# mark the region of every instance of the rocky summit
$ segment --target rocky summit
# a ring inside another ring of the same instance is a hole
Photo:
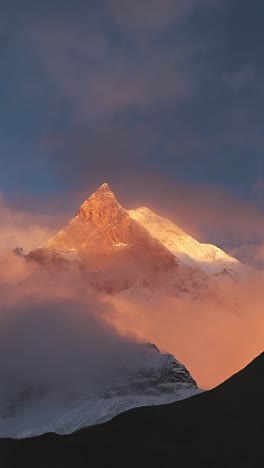
[[[118,202],[115,196],[107,184],[103,184],[96,192],[81,205],[75,216],[66,227],[44,245],[29,253],[28,259],[33,259],[45,264],[54,264],[62,266],[77,266],[83,270],[93,272],[101,272],[111,268],[111,272],[117,271],[121,274],[122,270],[130,273],[132,279],[134,271],[153,273],[171,270],[177,268],[177,258],[170,252],[137,221],[132,218],[129,214]]]
[[[26,258],[48,266],[70,269],[76,269],[91,274],[89,284],[102,291],[112,293],[128,290],[137,286],[154,290],[160,287],[172,290],[177,294],[190,294],[194,296],[201,293],[210,281],[209,277],[220,275],[235,277],[239,275],[243,268],[239,262],[214,245],[201,243],[187,234],[169,220],[158,216],[147,208],[140,208],[128,211],[120,205],[108,184],[105,183],[81,205],[76,214],[64,228],[44,245],[30,252]]]

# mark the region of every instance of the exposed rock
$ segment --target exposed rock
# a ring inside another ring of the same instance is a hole
[[[177,269],[177,258],[170,252],[157,240],[152,237],[147,230],[136,221],[131,218],[129,214],[118,202],[107,184],[103,184],[91,197],[82,204],[76,215],[65,228],[43,246],[30,252],[27,258],[35,260],[44,264],[54,264],[60,266],[77,267],[85,271],[94,272],[93,282],[103,289],[105,288],[111,291],[118,291],[131,286],[136,281],[154,281],[159,274]]]

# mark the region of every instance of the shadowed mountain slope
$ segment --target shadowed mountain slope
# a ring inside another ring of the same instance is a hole
[[[263,466],[264,460],[263,444],[264,436],[264,353],[263,353],[244,369],[213,390],[177,403],[154,407],[148,407],[131,410],[102,425],[86,429],[69,436],[59,436],[48,434],[37,438],[17,441],[4,439],[0,440],[0,449],[2,465],[6,468],[27,466],[28,467],[70,468],[95,467],[163,467],[240,468],[259,468]]]

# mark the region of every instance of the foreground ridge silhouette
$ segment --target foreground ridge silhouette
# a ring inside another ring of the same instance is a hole
[[[1,464],[6,468],[27,466],[56,468],[62,466],[66,468],[99,467],[182,467],[247,468],[262,467],[264,463],[263,445],[264,435],[264,352],[242,370],[214,389],[183,401],[161,406],[140,408],[126,412],[107,423],[86,429],[68,436],[60,436],[53,434],[47,434],[37,438],[22,440],[0,439]]]

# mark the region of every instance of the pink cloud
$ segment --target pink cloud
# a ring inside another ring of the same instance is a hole
[[[61,218],[58,216],[50,216],[43,214],[33,214],[25,207],[22,209],[13,207],[7,204],[3,196],[0,193],[0,217],[1,221],[0,232],[0,251],[8,252],[17,247],[21,247],[24,248],[26,252],[46,242],[56,231],[61,222]]]
[[[202,388],[210,388],[218,384],[240,369],[263,350],[264,335],[263,300],[263,275],[255,276],[240,284],[230,283],[223,281],[209,285],[208,294],[201,300],[195,301],[168,296],[161,296],[143,304],[135,298],[133,304],[128,298],[111,298],[110,302],[115,305],[115,310],[105,318],[116,327],[121,334],[138,337],[148,336],[149,340],[155,342],[161,349],[173,353],[187,365],[195,379]]]
[[[9,253],[0,256],[0,288],[2,300],[2,307],[14,307],[18,310],[25,305],[33,310],[36,304],[40,306],[48,300],[57,307],[57,301],[71,302],[74,306],[80,303],[88,309],[92,303],[96,311],[95,316],[116,330],[117,334],[133,341],[150,341],[155,343],[163,350],[171,352],[187,366],[202,387],[212,387],[231,375],[262,350],[264,337],[263,308],[263,275],[258,273],[240,283],[218,280],[211,282],[201,300],[180,299],[169,294],[161,293],[148,302],[122,296],[104,298],[103,302],[87,287],[88,279],[77,272],[58,274],[58,271],[44,270],[33,263],[24,262]],[[252,236],[262,225],[263,219],[258,211],[253,211],[251,205],[244,204],[226,192],[208,187],[200,192],[190,187],[167,187],[157,180],[152,189],[155,190],[156,200],[160,197],[160,202],[170,200],[167,210],[177,215],[177,220],[182,216],[184,220],[198,230],[205,226],[214,224],[216,228],[225,231],[223,224],[234,237],[240,235],[240,240]],[[52,234],[48,227],[48,218],[37,217],[16,211],[11,211],[3,205],[1,220],[7,219],[15,237],[23,235],[29,246],[43,238]],[[6,239],[6,220],[0,238]],[[115,265],[109,264],[108,273],[115,269]],[[40,232],[39,238],[35,230],[40,228]]]

